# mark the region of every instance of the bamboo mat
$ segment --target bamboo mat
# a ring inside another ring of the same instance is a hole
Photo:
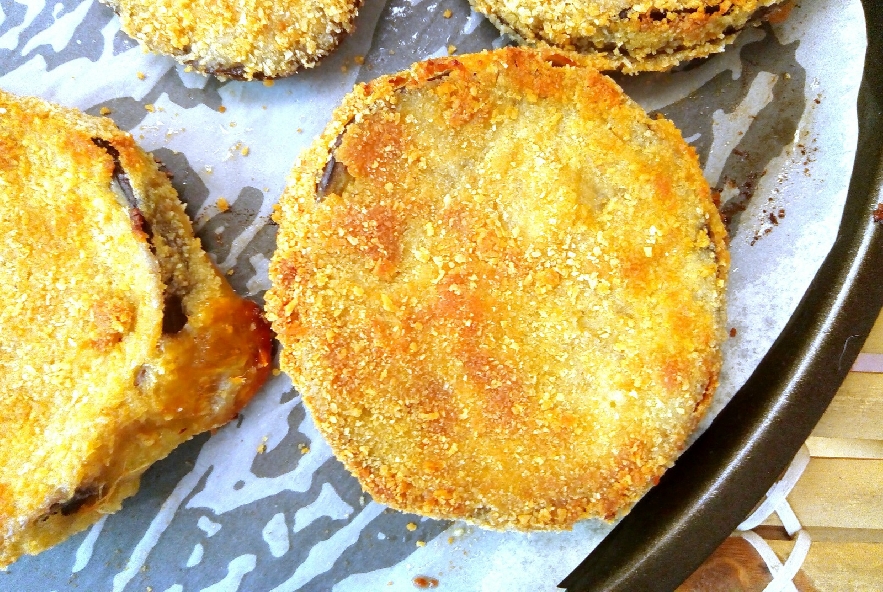
[[[859,358],[806,444],[811,460],[786,499],[811,542],[799,572],[783,590],[806,592],[848,591],[883,592],[883,315],[881,315],[864,346]],[[742,537],[730,537],[681,588],[678,592],[707,592],[721,590],[732,592],[764,591],[773,578],[770,570],[759,552]],[[783,563],[796,545],[775,514],[753,529]]]

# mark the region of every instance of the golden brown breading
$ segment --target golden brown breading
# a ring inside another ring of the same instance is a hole
[[[671,464],[706,407],[718,381],[728,255],[722,223],[693,151],[670,121],[650,118],[581,56],[508,47],[494,52],[432,60],[358,86],[344,101],[326,130],[300,158],[280,202],[278,248],[269,269],[273,285],[267,296],[267,313],[284,347],[281,359],[335,453],[377,501],[433,517],[465,519],[490,528],[560,529],[586,517],[613,517],[630,507]]]
[[[631,0],[568,1],[530,0],[469,0],[474,9],[486,15],[501,31],[523,44],[534,46],[550,45],[595,56],[595,66],[603,70],[617,69],[627,73],[669,70],[680,62],[720,52],[746,27],[760,24],[764,20],[783,20],[792,6],[791,0],[653,0],[639,4]]]
[[[203,73],[244,80],[281,78],[290,75],[303,67],[310,68],[336,47],[342,37],[351,31],[361,0],[248,0],[244,2],[228,0],[160,0],[149,2],[138,0],[102,0],[119,14],[123,31],[142,43],[151,51],[169,55]]]
[[[0,538],[0,566],[7,565],[23,554],[34,554],[62,540],[120,507],[121,501],[136,491],[141,473],[191,436],[227,422],[251,397],[269,373],[271,334],[256,305],[236,296],[202,250],[172,186],[151,157],[107,119],[91,117],[32,98],[18,98],[0,91],[0,331]]]

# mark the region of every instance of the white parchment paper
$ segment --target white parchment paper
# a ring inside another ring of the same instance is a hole
[[[141,492],[118,513],[37,558],[23,558],[0,576],[0,590],[131,590],[229,592],[238,590],[317,591],[415,590],[415,576],[437,578],[443,590],[550,591],[612,528],[595,520],[579,523],[572,532],[535,534],[497,533],[390,511],[370,500],[331,455],[285,376],[276,376],[233,424],[182,447],[145,476]],[[145,53],[119,30],[119,21],[107,7],[90,1],[0,0],[0,89],[37,96],[97,114],[103,109],[167,165],[205,246],[238,291],[261,302],[276,230],[267,220],[296,156],[328,122],[331,111],[354,83],[397,70],[426,57],[503,45],[506,41],[462,0],[378,0],[365,3],[357,20],[357,32],[318,67],[271,85],[222,81],[190,73],[169,58]],[[709,183],[720,189],[731,232],[732,269],[728,313],[735,335],[726,345],[722,383],[704,427],[748,377],[781,330],[834,241],[843,208],[857,137],[855,104],[865,49],[864,18],[859,0],[820,0],[799,5],[785,23],[745,31],[727,52],[677,72],[616,79],[644,108],[670,116],[699,151]],[[227,212],[217,206],[222,197],[231,206]]]

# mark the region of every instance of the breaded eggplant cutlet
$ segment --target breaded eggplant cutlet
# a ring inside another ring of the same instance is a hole
[[[151,158],[108,119],[92,117],[33,98],[18,98],[0,90],[0,334],[0,515],[0,566],[6,566],[22,554],[34,554],[57,543],[117,509],[137,489],[141,473],[183,441],[232,419],[261,385],[270,370],[271,333],[257,306],[236,296],[202,250],[169,179]]]
[[[684,61],[708,56],[721,51],[734,40],[741,30],[768,20],[778,21],[786,18],[792,5],[791,0],[656,0],[637,4],[632,0],[567,1],[529,0],[469,0],[475,10],[486,15],[500,31],[529,46],[546,45],[593,55],[596,59],[595,66],[603,70],[620,70],[627,73],[646,71],[666,71]]]
[[[613,83],[584,62],[584,57],[508,47],[494,52],[431,60],[356,87],[335,113],[332,122],[296,165],[280,202],[278,248],[271,263],[267,313],[284,347],[281,360],[336,455],[379,503],[433,517],[462,519],[493,529],[563,529],[587,517],[613,518],[631,506],[673,462],[710,401],[718,380],[728,257],[724,227],[694,152],[670,121],[650,118]]]
[[[244,2],[229,0],[158,0],[151,2],[136,0],[101,0],[119,14],[122,30],[154,52],[173,56],[178,61],[202,73],[243,80],[280,78],[294,74],[298,69],[313,67],[336,47],[342,38],[353,30],[352,25],[362,0],[248,0]]]

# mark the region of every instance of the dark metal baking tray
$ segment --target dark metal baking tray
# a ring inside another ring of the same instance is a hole
[[[870,327],[883,297],[872,277],[881,257],[880,239],[869,214],[883,196],[873,193],[880,185],[881,75],[873,70],[881,60],[881,0],[867,5],[871,44],[861,102],[862,134],[853,187],[838,243],[788,329],[736,401],[677,466],[594,555],[585,569],[591,576],[576,575],[568,582],[573,590],[597,589],[658,590],[675,587],[729,534],[793,456],[842,380]],[[36,558],[24,558],[5,575],[0,588],[20,590],[110,589],[102,584],[124,567],[127,557],[154,514],[197,458],[204,438],[179,449],[173,457],[151,469],[140,496],[132,499],[121,513],[109,518],[89,567],[72,575],[69,567],[86,533]],[[246,529],[235,530],[234,523],[201,507],[186,509],[186,517],[166,534],[171,543],[153,553],[149,562],[162,568],[138,571],[129,588],[164,590],[172,580],[199,587],[228,571],[225,553],[257,552],[247,544],[265,545],[258,527],[249,539]],[[415,44],[411,19],[392,18],[413,1],[388,2],[382,17],[389,21],[373,41],[369,62],[375,67],[360,73],[361,80],[402,68],[436,48],[421,34]],[[142,84],[130,71],[130,84],[157,87],[136,101],[127,95],[92,105],[90,113],[98,113],[101,105],[111,104],[113,115],[130,130],[145,117],[146,106],[172,87],[177,100],[190,104],[191,94],[216,108],[220,103],[217,81],[207,84],[205,94],[181,85],[174,67]],[[43,48],[49,71],[74,57],[94,59],[105,43],[100,33],[111,16],[108,8],[96,3],[88,7],[92,19],[85,19],[82,47],[73,41],[64,55],[44,44]],[[298,556],[293,553],[275,559],[264,546],[251,580],[243,580],[243,590],[270,589],[272,578],[285,578]],[[384,524],[406,533],[396,543],[396,553],[410,554],[417,537],[436,537],[448,524],[422,521],[417,532],[405,531],[405,524],[416,517],[393,513],[383,515]],[[197,527],[196,518],[205,513],[225,525],[221,534],[211,539],[216,556],[208,555],[196,568],[183,567],[187,549],[208,537]],[[419,7],[419,13],[428,15],[419,32],[437,28],[439,22],[459,31],[471,16],[463,10],[447,21],[440,10],[449,5],[434,2]],[[158,151],[168,166],[177,166],[175,178],[198,189],[197,176],[187,163],[188,150],[179,155],[163,145]],[[477,51],[496,39],[496,31],[482,19],[476,33],[453,39],[459,51]],[[236,518],[259,526],[277,510],[269,500],[245,508]],[[245,214],[237,201],[225,221],[206,224],[206,233],[225,226],[224,241],[232,242],[231,217]],[[361,569],[368,569],[387,559],[374,547],[359,557]],[[352,479],[339,492],[355,508],[361,493]],[[10,56],[0,70],[11,69],[32,58],[32,52]],[[45,19],[62,18],[76,2],[68,2],[65,12],[46,4]],[[309,584],[309,590],[330,590],[334,573]],[[113,36],[113,52],[135,45],[122,34]],[[346,54],[342,51],[332,56],[325,70],[337,71]],[[271,198],[254,189],[245,196],[260,203]],[[24,4],[0,0],[3,10],[10,15],[14,3],[22,13]],[[291,428],[291,458],[301,457],[295,445],[297,430]],[[289,498],[285,507],[292,511],[307,495]],[[284,422],[295,426],[304,417],[299,410]],[[41,25],[34,25],[19,46],[27,45]],[[752,50],[773,58],[768,47],[757,44]],[[293,546],[304,556],[310,547],[301,542]],[[249,275],[234,275],[241,290]],[[342,466],[332,466],[341,479],[347,479]],[[795,77],[790,84],[802,91],[804,83]],[[196,190],[194,204],[206,198]],[[276,84],[276,90],[284,93],[285,81]],[[221,541],[227,532],[242,535]],[[684,111],[680,121],[687,120],[692,112]],[[251,265],[243,256],[241,269]]]

